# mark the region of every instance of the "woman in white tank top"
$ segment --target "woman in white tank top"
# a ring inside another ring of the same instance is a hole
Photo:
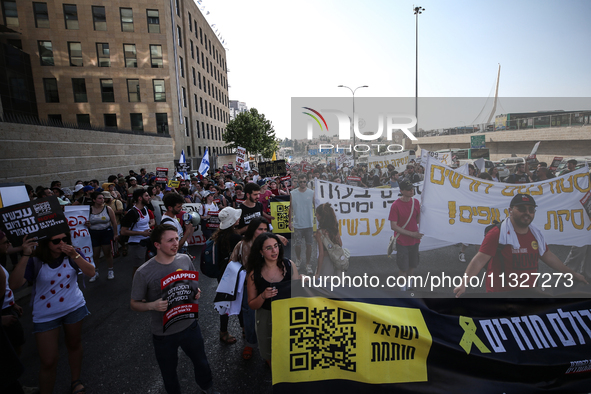
[[[104,195],[99,192],[95,192],[90,195],[94,203],[90,207],[90,211],[89,220],[86,224],[89,228],[93,249],[93,257],[94,261],[97,266],[101,251],[103,252],[108,268],[108,279],[114,279],[113,262],[112,241],[117,241],[118,236],[116,218],[112,209],[104,203]],[[89,281],[93,282],[99,277],[98,267],[95,274]]]

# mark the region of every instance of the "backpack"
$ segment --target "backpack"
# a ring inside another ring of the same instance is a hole
[[[212,278],[217,278],[219,274],[219,265],[217,261],[217,247],[215,244],[214,240],[211,238],[206,241],[201,252],[200,261],[200,270],[205,276]]]
[[[344,271],[347,271],[349,267],[349,263],[350,253],[348,249],[343,248],[339,245],[334,243],[321,231],[322,242],[325,249],[329,255],[330,259],[337,269]]]
[[[504,258],[502,254],[502,250],[504,249],[506,245],[502,244],[497,244],[496,254],[492,257],[498,256],[500,264],[504,273],[505,267],[504,262]],[[501,224],[503,222],[498,222],[497,220],[493,220],[493,223],[485,227],[484,233],[485,237],[487,233],[492,229],[496,227],[500,232]]]

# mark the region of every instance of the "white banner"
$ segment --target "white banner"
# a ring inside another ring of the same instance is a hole
[[[71,240],[74,247],[82,251],[86,257],[90,260],[91,264],[95,265],[93,257],[93,252],[92,243],[88,227],[85,225],[88,220],[89,222],[90,206],[86,205],[71,205],[69,206],[65,206],[64,213],[68,224],[70,228]]]
[[[420,162],[424,167],[426,164],[429,156],[450,167],[453,165],[452,156],[451,150],[441,152],[437,152],[429,151],[425,149],[422,149],[421,152]]]
[[[426,167],[422,198],[422,205],[420,221],[420,231],[430,237],[455,243],[481,244],[486,226],[492,223],[494,219],[501,221],[509,215],[510,200],[518,193],[530,194],[538,205],[533,224],[542,231],[547,243],[556,245],[579,246],[589,245],[591,238],[591,205],[588,166],[560,177],[540,182],[528,184],[510,184],[493,182],[461,174],[429,158]]]
[[[405,151],[384,156],[375,156],[369,157],[368,162],[368,169],[373,169],[378,163],[382,169],[386,168],[390,164],[394,166],[396,171],[401,172],[406,170],[406,166],[409,162],[409,152]]]
[[[156,224],[159,225],[161,221],[163,214],[167,211],[163,203],[159,201],[152,201],[152,204],[155,210],[154,212],[155,220]],[[200,228],[196,228],[194,232],[192,237],[187,240],[187,241],[190,246],[197,245],[204,245],[206,241],[203,235]],[[185,203],[182,210],[186,212],[195,212],[199,213],[200,208],[202,204],[196,203]]]
[[[246,149],[241,147],[237,147],[236,154],[236,166],[238,170],[238,171],[242,171],[244,169],[244,165],[246,160]]]
[[[352,256],[363,256],[386,255],[390,238],[393,233],[388,218],[392,204],[398,197],[399,189],[377,188],[368,189],[337,183],[315,180],[315,207],[324,203],[329,202],[334,210],[339,223],[344,248],[348,248]],[[440,248],[451,245],[451,243],[439,241],[428,237],[423,237],[420,246],[422,251]]]

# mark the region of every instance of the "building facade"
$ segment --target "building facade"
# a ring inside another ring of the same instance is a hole
[[[20,43],[22,50],[30,55],[39,117],[57,122],[84,124],[150,133],[170,134],[174,142],[174,156],[179,157],[182,149],[188,158],[201,157],[208,146],[212,154],[230,153],[223,140],[223,134],[230,119],[229,110],[226,51],[214,32],[192,0],[113,1],[89,0],[65,0],[61,2],[46,2],[1,0],[2,23],[8,28],[20,33]]]
[[[248,111],[248,107],[247,107],[245,102],[240,102],[237,100],[230,100],[229,102],[230,120],[231,120],[235,119],[238,114],[243,112],[247,112]]]

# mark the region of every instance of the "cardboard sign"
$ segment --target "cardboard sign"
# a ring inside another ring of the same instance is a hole
[[[180,181],[170,180],[168,182],[168,186],[172,188],[178,188],[180,185]]]
[[[12,205],[29,201],[28,194],[24,184],[14,183],[7,183],[5,184],[0,184],[0,208],[5,207]]]
[[[264,178],[268,177],[279,176],[283,176],[287,175],[286,163],[285,160],[277,160],[270,162],[259,162],[258,167],[260,176]]]
[[[195,298],[199,274],[197,271],[176,271],[161,279],[162,300],[168,300],[168,306],[163,318],[163,330],[164,332],[173,324],[179,321],[190,319],[194,319],[198,317],[198,311],[199,307],[198,302]]]
[[[72,245],[78,250],[82,251],[88,260],[94,265],[92,242],[88,227],[84,224],[89,220],[90,210],[90,206],[86,205],[73,205],[71,206],[65,206],[64,212],[70,229],[71,241]]]
[[[29,238],[37,237],[38,241],[50,237],[63,233],[67,234],[70,230],[57,197],[53,196],[9,206],[0,210],[0,226],[14,247],[22,246],[22,240],[25,235],[29,235]]]

